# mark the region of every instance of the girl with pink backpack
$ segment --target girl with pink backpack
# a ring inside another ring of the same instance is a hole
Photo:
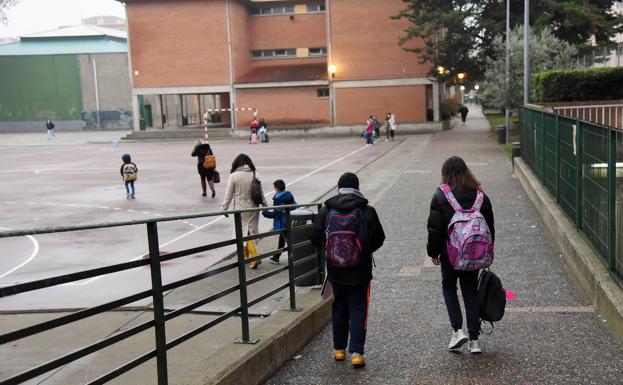
[[[494,218],[491,202],[480,186],[480,182],[474,177],[463,159],[457,156],[452,156],[445,161],[442,167],[442,185],[436,189],[431,202],[427,227],[428,231],[427,253],[434,265],[441,265],[442,285],[443,294],[453,331],[450,343],[448,347],[450,351],[457,351],[469,340],[468,346],[470,353],[477,354],[482,352],[478,341],[480,325],[479,321],[480,315],[478,296],[478,276],[480,269],[488,267],[493,262],[493,246],[495,237]],[[468,336],[462,331],[463,319],[457,293],[457,280],[459,281],[466,311]]]

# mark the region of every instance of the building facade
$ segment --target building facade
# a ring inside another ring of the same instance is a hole
[[[439,120],[437,87],[429,77],[431,64],[420,64],[415,54],[406,51],[397,43],[408,24],[407,20],[392,20],[405,6],[401,0],[309,0],[287,1],[211,0],[126,0],[131,62],[132,89],[135,117],[153,121],[156,128],[176,127],[201,123],[201,115],[208,109],[212,121],[245,128],[255,112],[273,125],[345,125],[362,124],[371,113],[382,118],[388,112],[394,113],[400,122],[422,122]]]
[[[59,130],[106,129],[127,129],[133,127],[127,48],[126,32],[89,25],[78,25],[22,36],[18,42],[0,45],[0,127],[0,131],[22,131],[45,130],[44,122],[49,119],[54,121]]]

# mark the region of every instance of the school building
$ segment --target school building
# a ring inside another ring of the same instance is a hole
[[[375,114],[382,120],[387,112],[395,113],[399,123],[439,121],[439,87],[429,76],[431,64],[420,64],[415,54],[405,50],[397,43],[409,21],[391,19],[407,6],[402,0],[300,0],[296,1],[236,0],[124,0],[127,15],[134,117],[158,128],[176,127],[201,124],[202,113],[209,109],[211,121],[234,127],[247,127],[255,111],[272,125],[346,125],[363,124],[369,115]]]

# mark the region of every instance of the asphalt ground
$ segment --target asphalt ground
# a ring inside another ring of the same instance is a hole
[[[92,133],[60,133],[48,142],[42,134],[6,134],[0,136],[0,206],[1,210],[0,229],[13,229],[74,225],[220,211],[231,162],[238,153],[247,153],[254,161],[270,203],[273,180],[283,178],[299,203],[311,202],[335,186],[342,172],[359,170],[395,146],[398,142],[384,142],[368,147],[359,138],[307,139],[276,139],[267,144],[249,145],[246,141],[232,140],[211,142],[223,183],[217,185],[217,198],[202,197],[196,169],[196,158],[191,157],[193,142],[113,142],[126,133],[102,132]],[[141,258],[147,251],[146,226],[127,227],[41,235],[0,240],[0,284],[5,286]],[[77,309],[111,300],[149,288],[149,268],[144,268],[0,299],[0,311],[24,311],[48,309]],[[231,238],[233,234],[233,215],[161,223],[158,227],[161,252],[171,252]],[[202,253],[163,264],[163,278],[166,283],[203,271],[233,251],[233,246]],[[127,200],[119,170],[123,153],[129,153],[139,169],[135,200]],[[272,225],[271,220],[261,219],[261,229],[268,230]],[[137,306],[150,304],[148,300],[130,305]]]
[[[396,385],[449,384],[498,385],[623,384],[623,347],[568,272],[563,260],[546,235],[538,215],[522,188],[512,174],[510,162],[490,135],[488,123],[474,106],[465,125],[428,137],[424,143],[405,141],[361,174],[363,191],[378,191],[371,196],[387,235],[384,246],[376,253],[366,347],[367,367],[356,370],[347,362],[334,362],[332,356],[332,338],[330,325],[277,373],[265,385],[320,385],[325,384]],[[505,288],[515,291],[516,299],[508,303],[505,318],[496,324],[492,334],[479,337],[484,354],[472,356],[465,347],[461,353],[449,353],[447,348],[452,332],[442,294],[439,268],[431,264],[426,256],[426,225],[431,197],[440,180],[441,164],[450,155],[461,155],[482,183],[494,206],[496,229],[496,257],[492,268],[501,277]]]

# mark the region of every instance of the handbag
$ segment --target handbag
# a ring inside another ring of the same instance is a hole
[[[251,188],[251,198],[253,202],[257,205],[261,205],[262,204],[264,200],[263,193],[261,185],[261,182],[256,178],[254,173]]]
[[[220,173],[216,170],[214,170],[213,173],[213,177],[212,179],[213,183],[220,183]]]

